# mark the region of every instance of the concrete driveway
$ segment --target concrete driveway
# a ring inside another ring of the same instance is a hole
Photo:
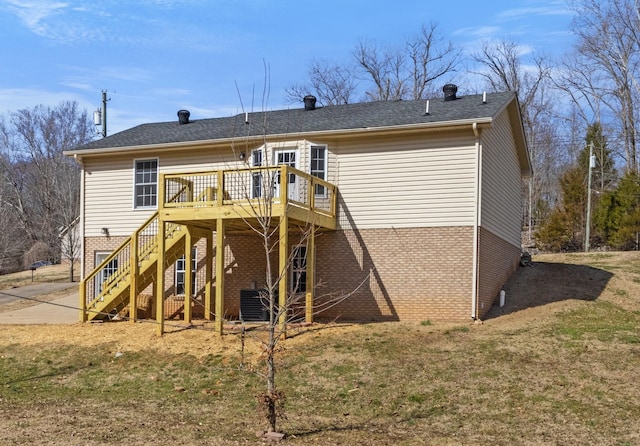
[[[63,290],[68,290],[69,293],[60,298],[50,302],[36,305],[18,310],[0,313],[0,324],[72,324],[79,321],[79,316],[78,301],[79,297],[78,290],[78,283],[41,283],[5,290],[0,291],[0,303],[7,303],[22,297],[27,298],[36,298],[40,295],[44,295]]]

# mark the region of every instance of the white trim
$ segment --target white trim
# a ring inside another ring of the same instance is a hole
[[[132,183],[132,210],[136,211],[153,210],[158,209],[159,192],[160,166],[159,157],[149,157],[147,158],[134,158],[132,165],[132,174],[133,178]],[[136,166],[137,162],[143,162],[146,161],[156,161],[156,206],[136,206],[136,189],[137,185],[136,180]]]
[[[316,144],[309,141],[308,156],[308,171],[310,175],[315,176],[312,171],[313,153],[313,149],[316,147],[322,147],[324,150],[324,175],[321,179],[327,182],[328,176],[328,155],[329,153],[327,144]],[[320,194],[314,193],[315,197],[322,198],[327,198],[327,191],[324,187],[324,192]]]
[[[85,272],[85,182],[86,178],[84,164],[81,159],[77,159],[81,167],[81,176],[80,193],[79,216],[80,246],[80,280],[83,281],[86,275]]]
[[[275,166],[280,165],[278,162],[278,155],[288,153],[294,155],[293,165],[287,163],[287,165],[297,169],[299,168],[299,164],[300,152],[299,145],[292,146],[290,145],[285,145],[282,147],[272,147],[272,164]],[[295,176],[295,183],[288,183],[288,196],[292,199],[298,200],[299,186],[297,182],[297,176]],[[274,195],[276,197],[280,196],[279,181],[276,181]],[[287,182],[290,180],[287,177]],[[290,177],[293,175],[287,175]]]
[[[93,269],[97,268],[99,264],[103,262],[109,255],[113,253],[113,250],[94,250],[94,267]],[[94,291],[95,295],[94,297],[98,295],[102,290],[100,289],[102,284],[109,276],[105,277],[103,276],[103,272],[108,268],[105,267],[95,275],[94,279]],[[115,260],[115,267],[112,273],[116,272],[120,265],[118,265],[118,258],[117,256],[112,259],[110,263],[113,263]],[[98,256],[105,256],[102,260],[98,261]]]

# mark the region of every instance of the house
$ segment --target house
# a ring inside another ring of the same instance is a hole
[[[83,245],[81,299],[83,321],[130,308],[135,319],[142,298],[155,302],[154,316],[162,325],[167,317],[179,315],[189,321],[198,311],[222,332],[222,323],[251,313],[249,295],[264,286],[266,257],[259,236],[249,227],[263,210],[251,203],[268,195],[276,242],[271,261],[281,303],[292,290],[303,294],[302,304],[305,320],[332,319],[363,321],[479,320],[486,314],[521,257],[521,181],[531,170],[516,94],[510,92],[457,96],[457,86],[446,84],[443,97],[429,100],[372,102],[316,108],[313,96],[305,97],[304,106],[285,110],[245,113],[223,118],[191,120],[187,110],[179,110],[176,122],[144,124],[65,152],[82,166],[81,232]],[[348,295],[348,299],[321,303],[320,296]],[[177,310],[168,303],[178,302]]]

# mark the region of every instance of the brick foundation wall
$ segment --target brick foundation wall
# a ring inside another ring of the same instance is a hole
[[[127,237],[112,237],[103,236],[99,237],[86,237],[84,241],[84,260],[82,277],[85,277],[95,269],[95,260],[96,252],[110,252],[114,250],[118,247],[125,241]]]
[[[317,238],[317,280],[327,285],[317,290],[318,295],[328,292],[339,293],[353,293],[348,299],[328,311],[317,315],[322,318],[336,318],[363,321],[398,320],[470,320],[472,271],[472,248],[473,230],[469,227],[444,227],[438,228],[378,229],[337,231],[323,234]]]
[[[334,306],[313,316],[318,320],[332,319],[362,321],[404,320],[411,321],[434,320],[469,320],[471,316],[472,250],[473,231],[472,227],[445,227],[441,228],[417,228],[350,230],[321,233],[316,238],[316,281],[319,285],[316,290],[316,311],[337,296],[350,296]],[[264,286],[266,265],[260,238],[255,235],[228,235],[225,240],[225,318],[236,319],[239,314],[240,289]],[[109,251],[115,249],[125,239],[121,237],[95,237],[85,239],[85,271],[92,271],[96,251]],[[195,308],[203,303],[205,277],[205,240],[198,241],[198,266],[194,315],[202,312]],[[166,313],[180,315],[180,305],[184,304],[183,300],[173,298],[175,265],[170,265],[165,274],[165,299],[172,302]],[[271,254],[272,276],[277,277],[278,255],[277,250]],[[290,238],[290,246],[296,245],[296,238],[293,234]]]
[[[485,229],[480,228],[479,235],[479,262],[478,285],[478,305],[477,312],[480,319],[488,312],[498,296],[501,289],[518,266],[521,253],[521,247],[512,245]]]

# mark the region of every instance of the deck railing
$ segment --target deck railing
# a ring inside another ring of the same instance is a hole
[[[156,252],[158,228],[158,213],[156,212],[140,227],[83,279],[80,285],[80,301],[83,312],[83,318],[87,317],[86,311],[94,307],[97,302],[105,298],[107,294],[123,280],[128,280],[133,266],[137,272],[143,262],[150,259]],[[174,233],[180,229],[180,225],[172,224],[166,224],[165,237],[172,237]]]
[[[161,201],[161,208],[176,208],[217,207],[238,205],[265,200],[280,203],[285,203],[335,218],[336,187],[329,182],[286,165],[279,166],[248,168],[203,172],[160,175],[164,191]]]

